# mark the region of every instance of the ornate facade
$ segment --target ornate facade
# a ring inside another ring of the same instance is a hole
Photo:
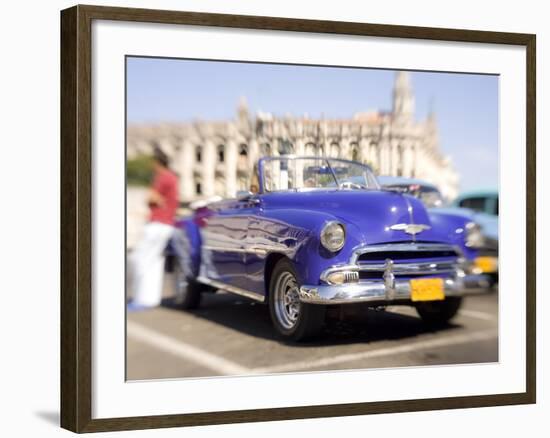
[[[180,195],[183,201],[191,201],[199,198],[215,196],[232,197],[239,190],[247,189],[252,168],[260,156],[289,154],[346,158],[370,164],[377,174],[421,178],[437,185],[445,197],[452,199],[457,195],[459,178],[448,157],[443,156],[440,149],[435,118],[432,113],[425,121],[414,121],[415,100],[408,73],[397,72],[393,92],[392,112],[375,111],[355,114],[351,119],[312,119],[308,117],[278,117],[260,112],[254,116],[249,113],[245,100],[240,101],[235,120],[219,121],[198,121],[179,124],[129,125],[127,135],[127,149],[129,158],[142,154],[150,153],[153,145],[158,144],[172,159],[172,167],[180,175]]]

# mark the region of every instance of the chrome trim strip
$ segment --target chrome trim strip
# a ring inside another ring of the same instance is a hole
[[[446,262],[403,263],[398,263],[394,260],[388,259],[385,264],[359,265],[358,271],[366,271],[373,272],[386,270],[388,262],[389,260],[393,265],[393,272],[396,274],[420,274],[424,273],[426,274],[443,272],[445,271],[454,272],[458,264],[456,261]]]
[[[414,221],[413,208],[409,198],[407,196],[403,196],[403,194],[401,194],[407,205],[407,208],[409,216],[409,222],[410,224],[414,224]],[[412,241],[415,242],[416,242],[416,238],[415,234],[412,234]]]
[[[432,262],[408,263],[397,263],[393,260],[388,259],[384,264],[364,264],[352,265],[334,266],[323,271],[320,276],[321,281],[328,283],[327,279],[329,275],[339,271],[374,272],[386,273],[389,268],[389,263],[392,263],[391,270],[394,275],[405,275],[409,274],[422,275],[443,274],[454,273],[460,265],[458,261]]]
[[[276,252],[286,252],[287,250],[286,248],[274,247],[275,246],[257,247],[248,247],[244,248],[228,247],[208,245],[203,245],[201,250],[206,250],[222,252],[243,253],[249,254],[264,255],[271,251]]]
[[[195,278],[198,282],[232,293],[249,298],[256,301],[264,302],[266,296],[250,291],[231,285],[215,280],[209,279],[202,276]]]
[[[248,251],[245,248],[229,247],[207,245],[203,245],[201,250],[206,250],[222,252],[244,253]]]
[[[384,268],[383,279],[387,297],[388,300],[392,300],[395,299],[396,293],[396,284],[394,270],[394,265],[393,260],[387,259]]]
[[[403,281],[387,279],[383,281],[373,281],[344,285],[336,285],[303,286],[299,289],[300,299],[303,303],[330,305],[381,302],[389,303],[410,300],[411,292],[409,281]],[[444,286],[445,296],[461,296],[486,293],[490,292],[488,275],[467,275],[454,278],[444,279]]]
[[[446,244],[433,243],[387,243],[389,244],[373,245],[368,245],[357,247],[353,251],[352,256],[350,260],[350,264],[353,265],[357,264],[359,256],[366,253],[372,253],[388,251],[392,251],[404,252],[408,251],[415,252],[440,251],[454,251],[458,257],[461,254],[460,249],[455,246]]]

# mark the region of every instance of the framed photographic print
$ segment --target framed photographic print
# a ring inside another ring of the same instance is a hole
[[[61,427],[80,432],[152,428],[535,403],[535,36],[527,34],[87,6],[76,6],[61,12],[61,257]]]

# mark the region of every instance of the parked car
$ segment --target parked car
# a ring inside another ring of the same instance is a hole
[[[455,209],[470,214],[481,227],[485,238],[485,243],[478,265],[479,270],[490,274],[493,283],[498,282],[498,259],[499,237],[499,197],[498,190],[490,189],[492,190],[483,190],[471,191],[460,194],[451,205]]]
[[[221,289],[268,304],[273,325],[285,339],[302,340],[317,335],[323,326],[327,307],[362,305],[377,307],[393,304],[413,305],[426,323],[438,325],[447,322],[458,312],[464,294],[486,292],[487,279],[484,275],[468,274],[469,262],[461,248],[471,251],[480,238],[478,229],[465,227],[463,218],[441,220],[431,216],[419,200],[395,191],[383,190],[369,167],[352,161],[328,158],[279,156],[259,160],[254,192],[241,193],[237,198],[208,204],[196,210],[193,215],[180,221],[172,245],[176,257],[174,280],[176,298],[183,308],[190,309],[199,306],[201,293],[208,289]]]
[[[428,208],[441,207],[446,203],[439,189],[434,185],[423,180],[403,177],[385,176],[378,176],[378,180],[383,188],[396,189],[415,197],[421,200],[424,205]]]
[[[478,213],[485,214],[489,216],[498,217],[499,213],[499,197],[498,190],[483,190],[471,191],[462,193],[453,201],[452,205],[456,207],[469,209]]]
[[[428,209],[431,215],[440,215],[461,216],[466,220],[479,226],[484,239],[475,252],[468,252],[473,263],[472,271],[476,273],[483,273],[489,276],[491,285],[498,283],[498,191],[480,191],[464,193],[454,200],[450,206],[446,206],[443,197],[436,186],[420,179],[388,176],[381,176],[377,178],[382,186],[388,188],[399,189],[406,193],[416,197],[421,200]]]

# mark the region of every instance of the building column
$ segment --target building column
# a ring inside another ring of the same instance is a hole
[[[330,157],[330,150],[331,144],[332,142],[325,139],[325,140],[322,145],[322,155],[325,157]]]
[[[370,148],[368,139],[364,138],[361,138],[357,144],[357,146],[359,150],[359,160],[361,163],[368,162],[369,160],[369,156]],[[351,152],[351,147],[349,150],[349,155],[350,159],[352,159]]]
[[[205,197],[211,197],[215,195],[215,173],[216,153],[216,149],[214,143],[207,139],[204,143],[202,157],[202,192]]]
[[[379,155],[380,159],[379,166],[379,175],[386,175],[390,173],[390,158],[391,144],[387,140],[383,140],[379,146]]]
[[[370,151],[368,158],[369,163],[373,166],[373,168],[378,170],[380,169],[379,156],[378,150],[379,148],[379,144],[372,140],[369,140],[370,146],[369,145]]]
[[[367,138],[360,138],[356,143],[358,148],[360,152],[360,162],[364,164],[368,164],[369,160],[370,148],[370,144]],[[349,152],[348,156],[351,156],[351,146],[354,142],[350,142]]]
[[[402,165],[403,172],[404,177],[412,177],[414,169],[414,154],[413,150],[414,146],[412,144],[406,145],[403,150],[403,167]]]
[[[275,187],[281,188],[280,187],[280,173],[279,162],[277,161],[273,162],[267,161],[267,165],[272,171],[272,172],[271,176]],[[278,145],[273,144],[272,147],[272,156],[274,157],[278,157],[279,155]],[[273,163],[274,164],[269,164],[269,163]]]
[[[389,174],[392,175],[397,176],[398,164],[398,158],[399,160],[398,153],[398,141],[394,139],[391,143],[390,154],[390,165]]]
[[[187,202],[192,201],[195,197],[195,180],[193,177],[193,170],[195,162],[195,149],[189,141],[183,140],[180,145],[180,150],[177,158],[175,164],[180,177],[179,182],[180,200]]]
[[[251,173],[254,167],[257,163],[259,158],[260,158],[260,153],[258,141],[256,138],[251,138],[249,142],[248,148],[248,152],[249,168]]]
[[[418,148],[417,146],[415,156],[415,177],[421,179],[426,177],[425,166],[426,168],[427,157],[425,157],[425,153],[424,148]]]
[[[295,176],[295,184],[300,187],[303,183],[303,160],[298,160],[300,161],[296,161]],[[306,154],[304,152],[305,146],[303,138],[296,138],[295,143],[295,149],[294,153],[298,156],[302,156]]]
[[[353,141],[353,139],[348,135],[341,137],[339,143],[338,142],[339,148],[339,154],[338,158],[342,158],[346,159],[349,155],[348,154],[349,148],[350,150],[350,145]]]
[[[227,140],[225,147],[225,173],[226,195],[228,198],[232,198],[236,196],[237,188],[237,174],[238,154],[238,150],[237,145],[234,140]]]

